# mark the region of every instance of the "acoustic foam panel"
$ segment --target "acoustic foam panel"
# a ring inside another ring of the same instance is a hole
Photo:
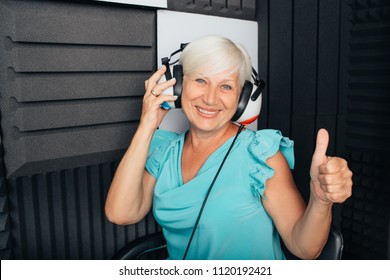
[[[141,111],[144,81],[155,68],[155,12],[151,10],[135,9],[125,6],[88,5],[81,3],[72,3],[48,1],[2,1],[0,5],[1,37],[4,47],[0,49],[0,77],[1,123],[4,152],[4,161],[8,178],[113,161],[119,159],[127,146],[137,126]]]

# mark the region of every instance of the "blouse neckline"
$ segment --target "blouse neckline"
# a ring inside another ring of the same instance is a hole
[[[213,152],[211,154],[206,160],[192,179],[185,183],[184,184],[182,173],[182,155],[185,138],[185,136],[188,132],[188,129],[185,133],[180,134],[178,156],[179,154],[178,166],[179,186],[183,186],[188,183],[195,179],[198,175],[202,173],[210,167],[215,160],[217,164],[219,158],[224,156],[230,145],[234,139],[236,135],[234,135],[227,140],[219,147]],[[236,148],[237,148],[240,143],[242,139],[243,135],[248,135],[249,129],[245,129],[239,134],[235,144],[231,152]]]

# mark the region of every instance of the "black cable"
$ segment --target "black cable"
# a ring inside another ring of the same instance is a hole
[[[183,257],[183,260],[185,260],[194,236],[194,235],[202,214],[206,203],[216,180],[228,156],[238,136],[242,130],[244,126],[245,125],[240,125],[240,126],[231,145],[230,146],[215,176],[207,192],[201,207],[198,215],[188,243],[187,246],[186,250]]]

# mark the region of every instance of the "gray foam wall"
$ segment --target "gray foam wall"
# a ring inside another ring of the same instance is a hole
[[[6,47],[0,49],[1,67],[0,82],[3,144],[5,152],[4,159],[8,178],[106,162],[118,159],[130,141],[140,115],[144,81],[155,67],[155,13],[151,11],[122,7],[94,6],[74,3],[52,2],[1,1],[1,26],[0,35]]]

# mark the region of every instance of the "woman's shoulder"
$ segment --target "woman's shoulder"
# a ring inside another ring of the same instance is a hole
[[[262,129],[257,131],[247,130],[248,137],[246,139],[247,143],[247,148],[251,155],[259,160],[264,161],[273,156],[280,150],[289,162],[290,167],[292,168],[294,164],[294,156],[293,154],[294,142],[287,137],[282,135],[281,131],[274,129]]]
[[[147,161],[145,166],[149,173],[156,178],[158,178],[160,170],[161,163],[163,160],[165,154],[169,147],[178,141],[182,135],[174,132],[163,130],[158,129],[154,133],[149,149]]]
[[[180,138],[181,134],[179,134],[175,132],[165,130],[157,129],[154,134],[150,145],[150,150],[154,150],[159,147],[164,146],[168,146],[172,141],[177,140]]]
[[[251,180],[251,187],[254,195],[259,198],[264,196],[265,186],[265,182],[274,175],[274,169],[269,166],[266,159],[273,157],[280,151],[286,159],[291,169],[294,167],[294,153],[293,148],[294,142],[287,137],[284,137],[279,130],[271,129],[263,129],[255,131],[247,130],[246,132],[248,136],[246,139],[246,148],[248,152],[252,167],[249,171],[249,173]]]
[[[255,130],[257,131],[246,129],[248,130],[246,130],[249,136],[246,140],[250,143],[260,144],[262,145],[262,149],[268,149],[272,147],[276,143],[283,142],[283,144],[285,144],[293,146],[294,142],[287,137],[283,136],[280,130],[272,129],[267,129]]]

